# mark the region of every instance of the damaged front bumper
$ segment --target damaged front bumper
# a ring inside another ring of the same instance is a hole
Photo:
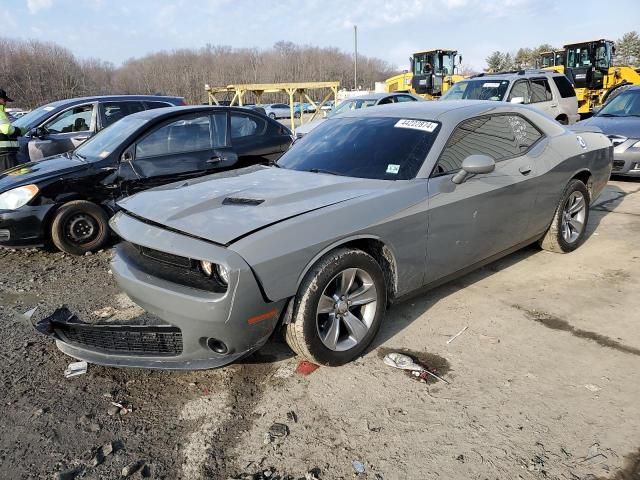
[[[275,302],[266,301],[251,269],[240,256],[223,247],[149,225],[120,212],[113,218],[111,226],[124,242],[117,246],[112,263],[113,275],[119,285],[135,303],[162,320],[163,325],[150,325],[90,324],[81,322],[67,310],[59,310],[36,326],[41,332],[54,336],[60,350],[76,358],[103,365],[171,369],[201,369],[225,366],[260,348],[269,338],[278,322],[286,303],[286,299]],[[197,262],[204,260],[223,264],[229,272],[228,287],[223,291],[207,289],[193,271],[184,266],[175,266],[176,258]],[[131,249],[147,252],[147,255],[136,255]]]

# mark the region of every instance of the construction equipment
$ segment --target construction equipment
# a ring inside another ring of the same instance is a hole
[[[630,66],[613,66],[613,59],[615,48],[614,41],[603,39],[564,45],[565,53],[564,73],[574,86],[578,102],[578,113],[585,115],[591,114],[595,108],[603,104],[617,90],[627,85],[635,85],[640,84],[640,74]]]
[[[385,81],[385,90],[389,92],[407,92],[416,94],[430,100],[439,98],[444,93],[457,81],[462,80],[462,76],[456,73],[457,66],[463,61],[456,50],[444,49],[436,49],[414,53],[410,59],[411,70],[391,77]]]
[[[546,69],[558,71],[559,73],[563,73],[564,69],[565,57],[565,50],[552,50],[550,51],[546,51],[540,52],[539,57],[536,62],[536,68]]]

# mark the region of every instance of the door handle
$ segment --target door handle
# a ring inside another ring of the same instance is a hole
[[[226,160],[222,157],[218,156],[214,156],[206,161],[206,163],[211,164],[222,162],[224,160]]]
[[[551,104],[551,107],[556,107],[559,105],[557,104]]]
[[[82,141],[86,140],[90,137],[88,136],[77,136],[72,138],[74,139],[72,140],[77,140]]]
[[[533,168],[529,165],[525,166],[523,166],[519,168],[519,172],[523,175],[525,175],[525,176],[531,173],[532,169]]]

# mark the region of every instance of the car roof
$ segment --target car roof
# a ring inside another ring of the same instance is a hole
[[[59,100],[45,104],[52,107],[58,107],[87,102],[91,102],[103,100],[119,101],[128,100],[147,100],[151,101],[156,100],[180,100],[184,97],[174,96],[150,95],[100,95],[96,96],[76,97],[75,98]]]
[[[520,78],[524,78],[546,76],[558,76],[563,74],[556,71],[548,70],[522,70],[518,71],[503,72],[491,73],[482,73],[463,80],[481,79],[498,80],[511,80]]]
[[[147,120],[154,119],[164,116],[169,116],[192,112],[194,113],[216,111],[238,111],[246,114],[247,112],[261,114],[253,110],[249,110],[245,107],[233,106],[201,105],[195,105],[193,106],[184,106],[166,107],[140,111],[127,116],[126,118],[135,118]]]
[[[441,100],[437,101],[413,102],[405,102],[365,108],[348,111],[337,116],[334,118],[359,117],[385,117],[440,121],[449,121],[457,123],[463,119],[485,113],[498,103],[502,108],[506,105],[515,111],[520,110],[531,111],[530,107],[517,104],[505,104],[501,102],[489,102],[482,100],[456,100],[446,101]]]
[[[349,101],[364,100],[377,100],[391,96],[406,95],[411,95],[405,92],[385,92],[383,93],[375,93],[358,96],[351,97],[343,99],[343,102]]]

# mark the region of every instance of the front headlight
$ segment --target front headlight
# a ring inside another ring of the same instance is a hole
[[[25,186],[19,187],[0,194],[0,209],[9,210],[14,210],[23,206],[26,204],[36,196],[39,190],[36,185],[27,185]]]
[[[229,279],[229,274],[227,269],[222,265],[203,260],[200,263],[200,268],[204,275],[210,278],[215,277],[218,281],[224,285],[228,285]]]

